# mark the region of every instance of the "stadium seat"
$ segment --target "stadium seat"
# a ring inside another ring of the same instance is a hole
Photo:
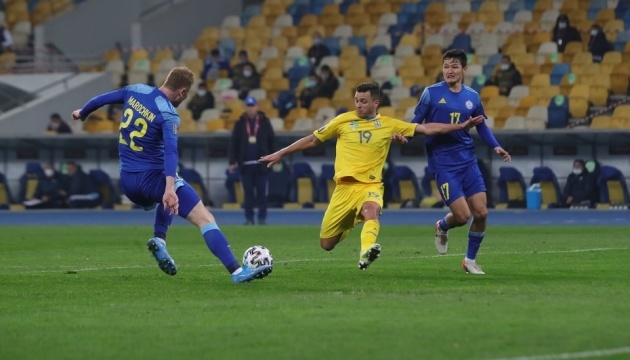
[[[392,190],[392,197],[393,199],[391,205],[395,208],[395,204],[401,204],[397,207],[406,206],[415,207],[415,208],[419,207],[422,198],[417,178],[414,172],[407,166],[402,166],[398,165],[393,167],[390,182],[390,186]],[[412,205],[404,205],[410,203]]]
[[[25,173],[20,177],[19,182],[18,202],[21,203],[27,200],[32,199],[34,195],[39,181],[44,175],[43,170],[40,164],[36,162],[26,163]]]
[[[550,100],[547,110],[548,112],[548,117],[547,128],[566,128],[568,124],[569,115],[569,100],[566,96],[562,95],[557,95]]]
[[[226,179],[224,184],[227,192],[228,197],[228,201],[222,204],[224,209],[240,209],[244,201],[244,194],[241,182],[241,178],[238,169],[232,172],[231,172],[227,168],[225,172]]]
[[[0,209],[9,209],[10,205],[13,203],[13,199],[4,174],[0,172]]]
[[[611,166],[602,166],[600,170],[600,175],[597,181],[597,184],[600,195],[599,201],[601,204],[616,205],[628,204],[630,198],[628,194],[628,190],[624,175],[623,175],[619,169]]]
[[[499,171],[500,173],[498,180],[499,196],[499,203],[497,203],[497,208],[525,208],[525,194],[526,188],[523,176],[515,167],[500,167]]]
[[[550,76],[551,84],[554,85],[560,85],[562,78],[565,74],[569,74],[571,72],[571,68],[570,64],[564,63],[559,63],[554,65],[551,71]]]
[[[545,209],[551,207],[556,207],[560,205],[562,201],[562,197],[560,187],[556,176],[552,169],[548,167],[542,166],[533,169],[533,175],[530,182],[530,186],[537,183],[540,185],[542,196],[542,208]]]
[[[434,173],[429,171],[428,166],[424,168],[424,175],[421,180],[421,188],[423,193],[423,197],[420,203],[420,208],[432,208],[438,206],[442,206],[443,204],[441,196],[437,186]]]
[[[336,185],[333,179],[335,173],[333,164],[322,164],[321,169],[321,173],[318,179],[318,186],[319,202],[326,203],[330,201],[333,192]]]
[[[317,179],[314,172],[308,162],[293,163],[290,184],[290,200],[299,207],[304,208],[312,208],[317,200]],[[286,209],[288,204],[284,204]]]
[[[118,195],[114,187],[109,175],[104,171],[100,169],[94,169],[89,171],[89,175],[94,181],[98,187],[98,191],[100,195],[100,200],[101,204],[104,209],[113,209],[115,204],[119,202]]]

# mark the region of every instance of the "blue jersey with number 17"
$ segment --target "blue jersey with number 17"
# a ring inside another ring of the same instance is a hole
[[[457,93],[450,90],[445,82],[440,82],[424,89],[415,111],[414,122],[454,124],[464,122],[470,118],[480,115],[485,115],[479,94],[471,88],[463,85],[461,91]],[[428,156],[429,170],[435,173],[454,170],[476,164],[476,159],[472,137],[466,129],[447,134],[424,137]]]

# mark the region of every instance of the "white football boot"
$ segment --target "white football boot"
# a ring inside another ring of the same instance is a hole
[[[438,220],[436,224],[435,241],[435,245],[436,249],[441,255],[445,255],[447,253],[448,247],[448,231],[443,231],[439,226],[439,224],[441,220]]]
[[[482,269],[478,264],[476,264],[475,260],[472,260],[465,258],[462,263],[462,269],[467,273],[477,275],[485,275],[485,271],[484,273]]]

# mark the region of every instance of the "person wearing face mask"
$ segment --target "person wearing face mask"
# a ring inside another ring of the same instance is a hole
[[[322,41],[322,35],[317,31],[312,34],[313,44],[309,49],[307,53],[307,57],[311,60],[312,65],[315,67],[319,66],[322,58],[326,56],[330,55],[330,50]]]
[[[563,193],[563,197],[566,207],[575,206],[593,206],[593,196],[595,189],[595,182],[593,177],[589,172],[585,170],[585,162],[580,159],[576,159],[573,164],[573,168],[571,173],[567,178]]]
[[[233,88],[239,91],[239,98],[244,99],[246,98],[250,90],[260,88],[260,76],[253,65],[249,64],[245,64],[242,68],[241,73],[234,76],[232,80],[233,80]]]
[[[592,58],[594,63],[600,63],[602,60],[605,53],[614,50],[613,45],[608,41],[604,32],[600,25],[594,24],[590,30],[590,38],[588,44],[588,51],[592,53]]]
[[[495,85],[499,87],[500,95],[508,96],[512,87],[522,84],[522,80],[521,73],[516,69],[515,65],[511,62],[511,58],[505,54],[502,58],[499,68],[495,73],[489,80],[488,83],[491,85]]]
[[[187,108],[191,111],[193,120],[198,121],[200,118],[204,110],[209,109],[213,109],[215,106],[215,100],[214,96],[211,92],[207,90],[207,86],[205,82],[201,82],[198,86],[198,88],[195,94],[191,99],[187,105]]]
[[[576,41],[581,41],[581,37],[579,31],[575,27],[571,26],[568,16],[564,14],[562,14],[557,17],[556,23],[552,31],[552,41],[558,45],[558,50],[560,53],[564,52],[566,46],[569,42]]]
[[[60,180],[60,174],[56,172],[53,165],[49,163],[47,163],[42,166],[45,176],[39,179],[37,185],[33,198],[27,200],[23,203],[26,209],[47,209],[64,208],[66,203],[67,193],[62,188],[62,184]]]
[[[320,90],[319,89],[321,83],[321,79],[315,73],[311,73],[311,75],[303,80],[304,87],[301,91],[299,97],[301,107],[309,109],[313,100],[318,96]]]
[[[238,59],[237,63],[234,67],[233,69],[234,71],[234,75],[238,75],[242,73],[243,72],[243,68],[248,65],[252,67],[252,68],[256,68],[255,67],[254,63],[251,62],[249,58],[248,53],[246,50],[240,50],[238,54]]]
[[[339,86],[339,82],[337,78],[334,74],[331,68],[327,65],[323,65],[320,71],[320,75],[321,83],[318,92],[317,97],[324,97],[332,99],[336,90],[337,90]]]
[[[65,133],[72,133],[72,131],[68,124],[64,121],[58,113],[54,113],[50,115],[50,119],[46,130],[49,132],[53,132],[58,134]]]

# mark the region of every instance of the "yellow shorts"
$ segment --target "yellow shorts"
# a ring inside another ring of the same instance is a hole
[[[378,203],[382,210],[383,204],[383,196],[384,188],[382,183],[364,184],[366,183],[338,183],[333,193],[328,207],[323,218],[320,233],[320,238],[331,238],[347,230],[352,229],[355,225],[363,220],[361,213],[361,208],[365,202],[370,201]]]

